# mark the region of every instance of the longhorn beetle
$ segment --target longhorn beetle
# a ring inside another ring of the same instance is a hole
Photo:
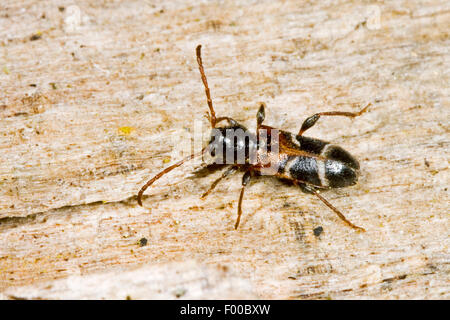
[[[203,199],[212,191],[221,180],[240,169],[244,171],[237,209],[237,218],[234,228],[238,228],[242,212],[242,203],[244,191],[252,176],[266,174],[264,170],[268,168],[267,159],[278,168],[270,174],[284,180],[290,180],[293,184],[298,186],[306,193],[313,194],[340,217],[348,226],[360,231],[366,230],[353,224],[336,208],[321,195],[318,190],[344,187],[354,185],[357,181],[360,166],[356,159],[341,147],[322,140],[303,136],[304,132],[316,124],[321,116],[341,116],[353,118],[362,114],[371,105],[370,103],[358,112],[348,112],[334,111],[317,113],[307,118],[303,123],[297,135],[262,124],[265,117],[265,103],[261,104],[256,116],[257,128],[256,134],[251,133],[241,124],[229,117],[216,117],[201,57],[201,44],[196,47],[197,60],[201,77],[205,90],[209,111],[206,115],[211,125],[212,132],[209,144],[198,153],[195,153],[168,167],[149,180],[138,192],[137,201],[142,207],[142,195],[146,189],[162,176],[186,162],[209,152],[212,156],[223,160],[231,154],[233,159],[224,163],[230,165],[202,196]],[[237,131],[242,130],[246,134],[229,137],[228,133]],[[236,159],[244,153],[243,162]],[[250,161],[253,149],[254,161]],[[275,135],[278,139],[273,142]],[[225,122],[227,125],[218,125]]]

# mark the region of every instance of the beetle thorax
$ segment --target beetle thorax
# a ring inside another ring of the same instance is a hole
[[[236,122],[231,125],[219,127],[212,129],[209,147],[210,154],[215,158],[215,163],[226,164],[245,164],[254,163],[256,160],[257,144],[257,140],[255,135],[249,131],[243,126]]]

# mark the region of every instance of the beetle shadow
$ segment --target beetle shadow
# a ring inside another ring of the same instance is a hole
[[[227,166],[226,164],[222,164],[212,163],[213,164],[208,164],[190,173],[191,174],[187,178],[192,180],[206,177],[221,170]],[[292,180],[288,179],[278,178],[276,179],[282,183],[282,184],[287,186],[299,188],[303,193],[308,194],[313,194],[306,189],[304,184],[299,183],[295,184]],[[269,178],[273,179],[275,177],[269,176],[271,177],[261,175],[257,175],[252,178],[255,180],[263,178]]]
[[[209,175],[221,170],[227,166],[224,164],[218,164],[214,163],[212,164],[208,164],[190,173],[190,174],[187,178],[192,180],[209,176]]]
[[[296,187],[298,187],[303,193],[308,194],[313,194],[312,192],[306,189],[306,185],[302,183],[299,183],[295,184],[292,180],[280,178],[277,179],[283,184],[287,186]]]

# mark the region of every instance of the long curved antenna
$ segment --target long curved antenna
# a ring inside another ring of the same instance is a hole
[[[196,157],[204,154],[208,147],[204,147],[199,153],[193,154],[174,164],[168,167],[162,171],[160,172],[150,180],[142,187],[138,193],[137,197],[137,201],[140,206],[142,206],[142,196],[145,190],[157,180],[163,176],[165,174],[180,166],[187,161],[191,160]]]
[[[198,45],[196,49],[197,60],[199,67],[200,75],[201,73],[201,78],[205,88],[206,98],[207,96],[207,102],[210,110],[210,114],[209,118],[212,128],[215,128],[216,120],[215,112],[213,107],[212,100],[210,94],[210,90],[208,86],[207,79],[204,70],[202,62],[201,53],[201,45]]]

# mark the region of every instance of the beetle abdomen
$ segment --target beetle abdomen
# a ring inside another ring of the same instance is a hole
[[[344,187],[354,185],[357,181],[358,175],[357,170],[342,162],[337,160],[328,159],[324,161],[325,173],[321,180],[323,186],[334,188]]]
[[[321,180],[319,176],[318,165],[318,159],[310,157],[300,156],[289,156],[287,160],[285,171],[288,175],[294,179],[303,181],[319,186],[321,185]]]
[[[287,142],[297,149],[310,153],[319,157],[293,156],[289,156],[280,168],[284,175],[293,179],[309,183],[318,186],[336,188],[354,185],[357,181],[358,177],[359,163],[349,152],[338,146],[322,140],[301,136],[295,136],[284,131],[283,133]]]

